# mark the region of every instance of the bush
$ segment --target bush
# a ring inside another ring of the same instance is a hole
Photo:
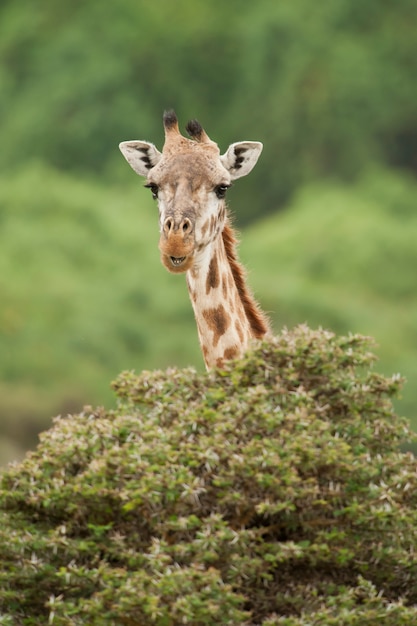
[[[411,436],[406,421],[395,415],[390,399],[402,385],[399,376],[388,378],[373,372],[369,340],[360,336],[338,337],[326,331],[312,331],[302,326],[254,349],[244,358],[210,374],[198,374],[191,369],[122,374],[113,384],[120,402],[116,411],[87,408],[79,415],[57,419],[52,429],[42,435],[38,449],[3,474],[1,486],[0,562],[0,624],[115,625],[243,624],[295,626],[357,624],[399,625],[417,623],[417,478],[413,456],[398,452],[399,443]]]

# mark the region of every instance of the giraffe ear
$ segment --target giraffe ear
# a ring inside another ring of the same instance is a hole
[[[244,141],[242,142],[234,143],[230,145],[225,154],[220,157],[223,165],[230,172],[232,180],[239,178],[248,174],[254,167],[259,157],[263,147],[263,144],[259,142]]]
[[[146,177],[151,169],[158,163],[162,155],[155,146],[151,143],[143,141],[132,140],[119,143],[119,147],[124,157],[135,172],[139,175]]]

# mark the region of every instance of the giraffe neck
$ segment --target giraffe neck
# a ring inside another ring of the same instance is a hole
[[[221,366],[223,362],[242,355],[254,338],[260,339],[270,331],[266,318],[259,308],[246,285],[244,270],[237,260],[235,234],[227,222],[220,236],[207,248],[191,270],[187,271],[187,284],[196,320],[200,343],[207,368]]]

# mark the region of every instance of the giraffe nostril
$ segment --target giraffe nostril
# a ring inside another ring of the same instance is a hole
[[[171,218],[167,218],[164,225],[164,229],[167,234],[171,231],[173,224]]]
[[[188,221],[189,220],[184,220],[182,227],[183,232],[185,233],[190,229],[190,225]]]

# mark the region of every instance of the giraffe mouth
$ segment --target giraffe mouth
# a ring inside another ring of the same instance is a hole
[[[174,273],[183,273],[187,271],[191,268],[193,261],[193,255],[191,254],[179,257],[167,254],[162,254],[161,259],[163,264],[169,272]]]
[[[163,264],[167,270],[173,273],[184,273],[193,265],[193,241],[184,246],[183,242],[168,242],[162,241],[159,245],[161,253],[161,259]]]
[[[180,257],[179,257],[170,256],[170,260],[173,265],[173,266],[178,267],[182,265],[186,259],[187,258],[186,256]]]

